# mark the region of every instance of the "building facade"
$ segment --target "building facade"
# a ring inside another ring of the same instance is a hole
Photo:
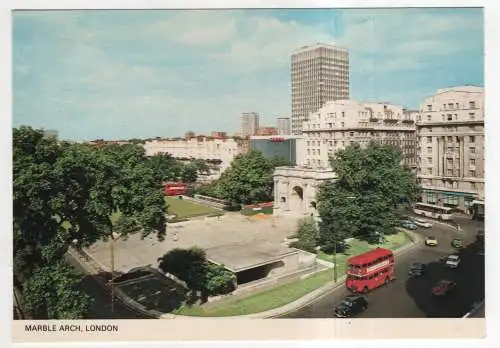
[[[416,128],[415,123],[418,112],[414,111],[409,111],[400,106],[383,103],[363,103],[352,100],[339,100],[326,103],[319,111],[310,115],[309,120],[303,123],[303,134],[305,145],[304,165],[313,168],[329,168],[329,157],[337,151],[346,148],[349,144],[356,143],[365,146],[371,141],[393,145],[401,148],[404,155],[404,163],[416,169]]]
[[[214,174],[213,179],[217,178],[226,169],[227,169],[235,156],[248,150],[248,141],[243,139],[233,138],[214,138],[202,136],[197,136],[193,138],[163,138],[146,141],[143,145],[147,157],[162,153],[165,154],[167,153],[178,159],[199,159],[219,161],[218,169]]]
[[[309,114],[317,111],[328,101],[345,99],[349,99],[349,51],[345,48],[322,44],[316,44],[311,46],[305,46],[291,53],[291,79],[292,113],[291,128],[292,134],[300,135],[301,131],[302,123],[307,120]]]
[[[302,137],[289,135],[285,136],[250,136],[250,148],[253,150],[261,151],[266,158],[279,157],[284,159],[292,165],[296,165],[303,162],[304,151],[303,141]]]
[[[245,137],[258,134],[259,126],[259,116],[257,113],[253,112],[245,112],[247,113],[242,113],[242,131],[241,133],[242,137]]]
[[[450,88],[440,89],[432,96],[423,101],[420,108],[420,118],[417,122],[418,150],[418,164],[417,175],[423,189],[422,202],[442,205],[466,211],[474,199],[484,200],[484,88],[475,86],[460,86]]]
[[[277,129],[274,127],[260,127],[258,131],[258,135],[264,136],[277,135],[278,133]]]
[[[291,131],[290,126],[290,118],[286,117],[280,117],[278,118],[277,119],[277,127],[278,135],[290,135]]]

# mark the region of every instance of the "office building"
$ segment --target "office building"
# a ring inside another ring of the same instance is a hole
[[[297,165],[304,162],[304,151],[303,140],[301,136],[285,135],[283,136],[279,135],[274,136],[250,136],[250,149],[262,152],[266,158],[279,157],[284,159],[292,165]]]
[[[292,105],[292,122],[291,126],[292,134],[300,135],[302,123],[307,120],[310,114],[317,111],[328,101],[341,100],[349,99],[349,51],[345,48],[322,44],[317,44],[310,46],[305,46],[291,53],[291,83]]]
[[[241,136],[245,137],[253,135],[257,135],[259,128],[259,116],[257,113],[253,112],[247,112],[242,114],[242,131]]]
[[[432,96],[423,101],[420,108],[420,118],[417,122],[418,158],[418,177],[423,189],[422,202],[453,207],[466,211],[474,199],[484,200],[484,88],[475,86],[460,86],[455,87],[440,89]]]
[[[290,126],[290,118],[288,117],[280,117],[278,118],[277,119],[277,127],[278,135],[289,135],[291,131]]]

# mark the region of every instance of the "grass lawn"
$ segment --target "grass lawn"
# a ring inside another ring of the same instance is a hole
[[[337,263],[339,264],[339,268],[344,267],[345,271],[345,264],[348,258],[368,251],[376,248],[381,247],[393,250],[397,249],[409,243],[410,241],[409,237],[403,232],[400,232],[393,235],[386,235],[385,237],[386,241],[382,244],[370,244],[364,241],[354,240],[348,243],[350,247],[343,253],[337,253]],[[327,254],[322,251],[318,252],[318,258],[326,261],[333,262],[333,254]]]
[[[206,215],[215,214],[223,214],[223,211],[204,205],[200,204],[187,200],[183,199],[179,199],[176,197],[164,197],[168,205],[168,214],[175,214],[179,218],[186,218]]]
[[[307,294],[332,280],[333,276],[332,270],[328,269],[318,273],[308,278],[275,287],[270,289],[244,298],[223,300],[202,306],[181,307],[175,314],[195,316],[203,316],[218,317],[243,315],[261,312],[285,305]]]
[[[310,292],[324,285],[333,280],[333,270],[329,269],[318,273],[308,278],[275,287],[265,291],[237,299],[226,299],[201,306],[182,307],[174,313],[182,315],[218,317],[244,315],[254,313],[258,313],[280,307],[296,300]],[[344,253],[337,254],[337,274],[339,278],[343,276],[345,272],[347,258],[368,251],[377,247],[377,245],[371,245],[365,242],[353,240],[349,243],[351,247]],[[410,242],[410,240],[405,233],[401,232],[394,235],[386,236],[386,241],[382,246],[386,248],[396,249]],[[320,252],[318,255],[319,258],[329,261],[333,261],[333,255],[331,255]]]

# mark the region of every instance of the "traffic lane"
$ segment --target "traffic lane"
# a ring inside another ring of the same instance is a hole
[[[134,312],[117,300],[114,303],[114,308],[112,311],[112,304],[110,291],[106,289],[92,276],[87,274],[81,265],[74,258],[67,254],[65,258],[68,263],[73,266],[77,273],[84,275],[84,276],[80,285],[80,290],[87,294],[93,299],[93,303],[86,317],[88,319],[146,319],[148,318],[135,312]]]
[[[439,261],[434,261],[427,264],[426,276],[419,278],[410,278],[406,283],[406,293],[410,296],[417,307],[424,313],[426,317],[437,317],[446,318],[461,317],[469,311],[473,303],[484,299],[484,286],[485,270],[484,257],[478,254],[479,247],[477,243],[471,243],[458,252],[461,258],[461,262],[458,268],[454,270],[446,268],[444,263]],[[442,279],[454,280],[457,284],[456,292],[442,298],[435,297],[432,293],[433,287]]]
[[[449,254],[449,250],[432,247],[419,246],[419,248],[409,253],[406,257],[397,259],[396,270],[396,279],[387,285],[378,288],[365,295],[369,304],[368,309],[358,316],[362,318],[412,318],[425,317],[426,313],[416,304],[412,296],[408,293],[406,288],[409,277],[408,272],[410,265],[415,262],[420,262],[426,264],[434,262],[438,262],[441,257]],[[429,291],[430,284],[426,284],[420,288],[420,291]]]

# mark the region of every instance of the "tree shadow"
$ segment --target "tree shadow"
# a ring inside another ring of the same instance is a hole
[[[456,253],[460,256],[461,262],[459,268],[455,270],[445,268],[444,261],[440,259],[426,264],[426,272],[424,276],[416,278],[409,278],[406,282],[406,291],[414,300],[419,309],[425,313],[426,317],[437,318],[452,318],[461,317],[471,310],[473,303],[484,299],[485,293],[485,265],[484,256],[479,253],[481,246],[481,242],[475,242],[466,246]],[[447,279],[456,282],[457,286],[454,292],[442,298],[438,298],[431,293],[433,288],[441,279]]]

